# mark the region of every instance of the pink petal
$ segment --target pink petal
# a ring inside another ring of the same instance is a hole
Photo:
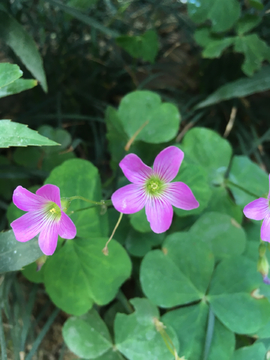
[[[124,174],[129,181],[135,184],[142,184],[152,173],[152,169],[143,163],[142,161],[137,155],[133,154],[127,154],[119,164]]]
[[[155,159],[153,167],[154,171],[159,177],[166,182],[169,182],[175,178],[178,173],[181,164],[184,157],[184,155],[183,151],[179,149],[180,148],[173,146],[171,146],[164,149],[164,150],[159,153]]]
[[[171,205],[166,199],[158,198],[149,198],[146,203],[145,208],[147,219],[150,223],[150,226],[154,233],[160,233],[164,232],[169,229],[171,225],[173,216],[173,209]]]
[[[63,212],[61,212],[61,216],[59,230],[59,236],[65,239],[73,239],[76,235],[76,227],[70,218]]]
[[[56,185],[48,184],[43,186],[36,191],[36,194],[46,199],[55,203],[61,208],[60,193],[60,189]]]
[[[20,209],[24,211],[31,211],[40,209],[40,208],[44,203],[44,199],[35,194],[32,193],[26,189],[21,186],[19,186],[14,190],[13,195],[13,203]]]
[[[49,220],[43,227],[43,228],[40,233],[38,241],[41,251],[46,255],[51,255],[54,253],[57,246],[59,228],[60,226],[60,221]]]
[[[121,212],[125,214],[131,214],[140,211],[144,206],[146,201],[146,197],[144,189],[140,186],[133,184],[129,184],[119,189],[115,192],[113,193],[111,198],[113,205],[117,211]]]
[[[262,224],[261,231],[261,239],[264,241],[270,242],[270,214],[267,214],[267,215],[264,220]]]
[[[175,182],[169,184],[164,195],[169,202],[174,206],[181,209],[186,210],[191,210],[199,207],[199,204],[192,192],[191,190],[185,183],[181,182]]]
[[[19,242],[24,242],[28,241],[36,236],[41,230],[44,224],[43,221],[44,216],[41,213],[29,212],[22,216],[11,223],[10,225],[13,229],[16,240],[21,241]]]
[[[264,198],[260,198],[251,202],[247,205],[244,207],[243,211],[246,217],[255,220],[263,220],[269,211],[269,200]]]

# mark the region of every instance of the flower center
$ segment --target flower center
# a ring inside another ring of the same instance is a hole
[[[51,219],[56,220],[60,220],[61,216],[61,210],[58,205],[53,202],[49,202],[46,207],[46,212]]]
[[[164,185],[165,185],[163,181],[162,181],[157,177],[152,177],[146,181],[145,188],[146,192],[148,195],[157,196],[161,194],[164,189]]]

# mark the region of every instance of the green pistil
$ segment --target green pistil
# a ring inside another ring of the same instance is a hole
[[[146,181],[145,186],[146,193],[151,196],[157,196],[161,195],[165,187],[165,185],[163,181],[162,181],[157,177],[151,177]]]
[[[61,210],[58,205],[53,202],[49,202],[46,207],[46,212],[48,217],[53,219],[54,220],[60,220],[61,216]]]

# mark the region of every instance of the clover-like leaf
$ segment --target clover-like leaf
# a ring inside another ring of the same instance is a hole
[[[162,251],[156,250],[149,252],[145,257],[142,262],[140,274],[140,279],[143,291],[152,302],[162,307],[171,307],[186,304],[203,298],[205,294],[212,274],[214,263],[214,259],[213,255],[206,245],[201,242],[199,238],[191,237],[188,232],[170,234],[165,240]]]
[[[46,289],[53,302],[59,307],[70,314],[77,315],[81,315],[87,312],[92,306],[94,301],[100,305],[105,305],[113,299],[122,283],[130,276],[131,268],[131,262],[126,252],[120,244],[115,241],[111,241],[109,247],[109,253],[107,257],[101,252],[107,240],[106,238],[89,238],[85,239],[76,239],[68,242],[52,257],[47,260],[44,271],[44,280]]]
[[[130,360],[154,360],[158,359],[167,360],[172,360],[172,355],[168,349],[161,335],[157,330],[155,326],[155,321],[159,320],[159,313],[157,307],[152,304],[148,299],[135,298],[130,301],[135,308],[135,312],[130,315],[127,315],[118,313],[116,317],[114,327],[116,348],[126,357]],[[177,352],[179,347],[179,345],[176,334],[172,328],[170,326],[166,327],[166,331],[170,338]]]
[[[260,293],[260,287],[262,283],[262,278],[254,266],[254,262],[244,257],[239,256],[230,258],[222,261],[217,267],[210,285],[209,295],[207,296],[215,314],[224,325],[228,327],[231,331],[242,334],[254,334],[266,324],[270,315],[270,304],[267,298]]]

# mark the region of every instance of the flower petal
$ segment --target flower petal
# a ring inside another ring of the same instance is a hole
[[[49,220],[42,229],[40,233],[38,241],[41,251],[46,255],[51,255],[54,253],[57,246],[59,228],[60,226],[60,221]]]
[[[260,198],[251,202],[247,205],[244,207],[243,211],[246,217],[255,220],[263,220],[269,211],[269,200],[264,198]]]
[[[62,211],[61,214],[60,224],[59,229],[59,236],[65,239],[73,239],[76,235],[76,227],[71,219]]]
[[[185,210],[191,210],[199,207],[199,204],[191,190],[185,183],[181,182],[175,182],[169,184],[163,196],[170,202],[170,204],[178,208]]]
[[[32,193],[26,189],[21,186],[19,186],[14,190],[13,195],[13,203],[20,209],[24,211],[28,211],[39,210],[40,208],[44,203],[44,199],[37,195]]]
[[[46,199],[55,203],[61,208],[60,193],[60,189],[56,185],[48,184],[43,186],[36,191],[36,194]]]
[[[264,220],[261,227],[261,239],[264,241],[270,242],[270,214],[267,214],[267,215]]]
[[[169,182],[175,178],[178,173],[181,164],[184,157],[184,155],[183,151],[179,149],[180,148],[173,146],[171,146],[164,149],[164,150],[159,153],[155,159],[153,167],[154,171],[160,178],[166,182]]]
[[[147,219],[150,223],[151,229],[156,233],[162,233],[169,229],[171,225],[173,216],[173,210],[172,206],[166,199],[162,198],[149,198],[146,203],[145,208]]]
[[[35,237],[41,230],[44,225],[43,218],[45,217],[41,213],[29,212],[14,221],[10,224],[14,232],[15,237],[17,241],[24,242],[28,241]]]
[[[149,166],[145,165],[142,161],[137,155],[133,154],[127,154],[119,164],[124,174],[129,181],[135,184],[141,184],[152,174],[152,170]]]
[[[115,192],[113,193],[111,198],[113,205],[117,211],[121,212],[125,214],[131,214],[140,211],[144,206],[146,201],[146,197],[144,189],[140,186],[133,184],[129,184],[119,189]]]

